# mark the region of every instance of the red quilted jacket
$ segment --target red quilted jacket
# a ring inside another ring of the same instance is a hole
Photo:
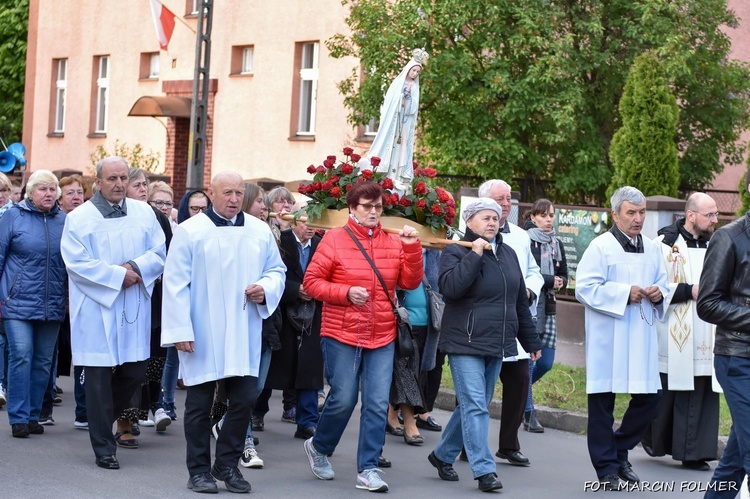
[[[393,309],[374,272],[348,233],[342,228],[335,228],[327,232],[319,244],[312,260],[307,268],[303,282],[304,290],[314,298],[323,302],[321,337],[331,337],[345,344],[370,349],[382,347],[395,340],[396,332]],[[357,237],[379,270],[390,292],[391,298],[395,300],[395,289],[397,285],[403,289],[416,289],[421,282],[423,271],[422,251],[420,243],[404,244],[395,236],[381,231],[380,224],[372,232],[372,237],[368,233],[368,229],[349,219],[347,225]],[[371,299],[361,307],[352,304],[347,297],[348,290],[354,286],[362,286],[368,290]]]

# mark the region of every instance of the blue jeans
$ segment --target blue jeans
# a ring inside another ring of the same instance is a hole
[[[303,429],[317,426],[319,416],[318,407],[318,389],[311,389],[309,390],[297,390],[296,418],[296,422],[298,429]]]
[[[555,354],[555,348],[542,347],[540,359],[535,362],[529,362],[530,376],[529,390],[526,407],[526,411],[534,410],[533,399],[533,384],[544,376],[553,366]]]
[[[5,325],[9,355],[8,362],[8,417],[10,424],[26,423],[39,420],[43,397],[48,385],[53,359],[53,355],[61,323],[57,321],[32,321],[8,319],[3,321]]]
[[[447,354],[454,384],[458,404],[444,430],[441,438],[434,451],[434,455],[443,462],[454,463],[463,446],[465,450],[475,479],[489,473],[497,473],[496,465],[488,444],[488,434],[490,414],[488,408],[493,396],[495,386],[502,368],[502,359],[498,357],[484,357],[473,355],[461,355]]]
[[[733,422],[727,444],[708,486],[704,499],[713,498],[733,498],[739,495],[739,491],[746,474],[750,474],[750,359],[736,356],[730,356],[715,354],[714,365],[717,379],[723,389],[726,400],[729,407]]]
[[[317,451],[329,455],[333,453],[340,440],[358,400],[358,392],[361,385],[361,411],[357,458],[358,472],[378,467],[378,459],[385,440],[385,429],[387,420],[388,402],[393,368],[394,342],[376,349],[362,349],[342,343],[330,337],[320,339],[326,375],[330,385],[329,395],[320,417],[313,441],[313,445]]]
[[[179,375],[179,359],[177,351],[175,347],[167,347],[166,358],[162,376],[162,386],[157,403],[157,407],[162,408],[166,408],[166,404],[174,404],[175,398],[175,391]]]

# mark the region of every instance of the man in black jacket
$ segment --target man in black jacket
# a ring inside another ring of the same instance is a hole
[[[717,325],[714,348],[714,366],[717,378],[723,389],[733,420],[733,424],[726,447],[712,478],[707,487],[705,498],[735,497],[745,476],[750,473],[750,211],[743,217],[720,229],[713,236],[707,252],[699,287],[698,314],[701,319]],[[750,175],[745,187],[750,186]]]

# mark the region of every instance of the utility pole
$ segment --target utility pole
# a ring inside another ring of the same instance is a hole
[[[207,111],[208,101],[210,57],[211,49],[211,37],[213,6],[213,0],[201,0],[199,9],[196,39],[195,68],[194,73],[190,126],[186,189],[203,189],[203,184],[206,144]]]

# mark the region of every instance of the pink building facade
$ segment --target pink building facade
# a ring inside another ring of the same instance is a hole
[[[116,140],[131,146],[137,144],[160,155],[163,173],[170,176],[178,197],[185,189],[189,138],[189,119],[183,110],[165,112],[161,117],[128,116],[135,103],[145,97],[191,98],[195,55],[196,0],[161,0],[178,17],[168,50],[160,50],[148,0],[103,1],[99,0],[30,0],[30,10],[23,137],[31,169],[72,170],[93,173],[90,155],[99,145],[112,151]],[[360,154],[368,149],[371,138],[362,127],[351,126],[337,85],[359,66],[356,58],[332,59],[324,42],[336,33],[346,32],[346,9],[339,0],[278,0],[271,2],[214,1],[210,79],[208,133],[204,185],[218,171],[235,170],[248,179],[272,179],[288,183],[307,178],[306,167],[350,145]],[[750,1],[728,0],[729,7],[741,17],[740,28],[729,30],[735,58],[750,62]],[[715,189],[735,190],[745,165],[730,165],[715,179]]]

